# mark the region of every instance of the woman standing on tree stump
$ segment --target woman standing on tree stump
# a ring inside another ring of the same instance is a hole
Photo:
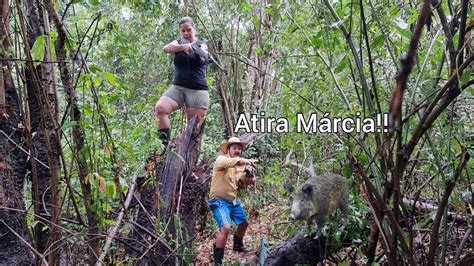
[[[193,20],[189,17],[183,17],[179,22],[181,39],[175,40],[164,46],[163,51],[169,54],[174,54],[174,67],[175,65],[174,79],[171,87],[165,91],[158,101],[155,107],[155,119],[159,121],[159,138],[165,146],[164,152],[169,141],[171,132],[170,125],[170,121],[168,115],[183,106],[185,106],[188,120],[196,115],[203,121],[207,111],[209,103],[209,96],[206,78],[207,62],[200,57],[193,48],[193,44],[199,42],[196,36],[196,32]],[[203,51],[207,54],[207,46],[203,43],[199,43]]]

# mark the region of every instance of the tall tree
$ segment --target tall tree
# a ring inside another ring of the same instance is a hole
[[[28,245],[29,240],[27,231],[25,206],[23,192],[27,170],[27,154],[25,150],[23,130],[24,126],[23,123],[20,99],[14,87],[10,64],[5,59],[9,58],[7,51],[10,43],[8,38],[9,34],[9,1],[3,0],[0,3],[0,56],[2,64],[2,69],[0,72],[0,233],[1,237],[0,246],[0,263],[7,265],[31,264],[34,257]]]
[[[35,239],[37,248],[40,253],[47,253],[49,263],[54,264],[56,259],[59,231],[56,225],[60,215],[59,185],[60,177],[60,157],[61,153],[58,120],[58,101],[51,63],[42,63],[36,66],[33,64],[31,50],[37,40],[42,38],[40,47],[47,60],[50,49],[48,38],[49,19],[40,1],[29,1],[26,5],[26,11],[27,25],[24,20],[19,0],[17,6],[24,41],[24,51],[27,59],[27,63],[25,72],[29,115],[28,130],[32,137],[32,146],[29,150],[34,150],[37,159],[43,163],[39,164],[34,160],[30,161],[35,164],[36,171],[32,171],[33,197],[35,204],[35,212],[40,221],[35,228]],[[45,220],[52,222],[43,224]]]

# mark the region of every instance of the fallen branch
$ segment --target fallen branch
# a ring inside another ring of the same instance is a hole
[[[438,210],[438,206],[431,204],[418,201],[413,200],[411,199],[403,198],[403,204],[411,206],[415,205],[413,207],[421,211],[427,212],[432,211],[436,211]],[[468,217],[463,216],[453,212],[448,212],[448,218],[455,221],[456,222],[460,222],[465,223],[468,221]]]

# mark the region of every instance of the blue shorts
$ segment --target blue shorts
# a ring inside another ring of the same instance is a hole
[[[225,199],[217,198],[209,201],[209,206],[211,209],[220,229],[224,224],[228,224],[232,225],[232,220],[238,225],[247,221],[247,217],[241,205],[240,200],[237,200],[235,205],[231,202]]]

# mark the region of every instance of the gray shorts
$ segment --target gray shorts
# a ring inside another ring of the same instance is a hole
[[[181,108],[184,104],[186,108],[193,108],[208,109],[209,103],[209,94],[207,90],[198,90],[190,89],[180,86],[174,84],[164,92],[163,96],[167,96],[177,103]]]

